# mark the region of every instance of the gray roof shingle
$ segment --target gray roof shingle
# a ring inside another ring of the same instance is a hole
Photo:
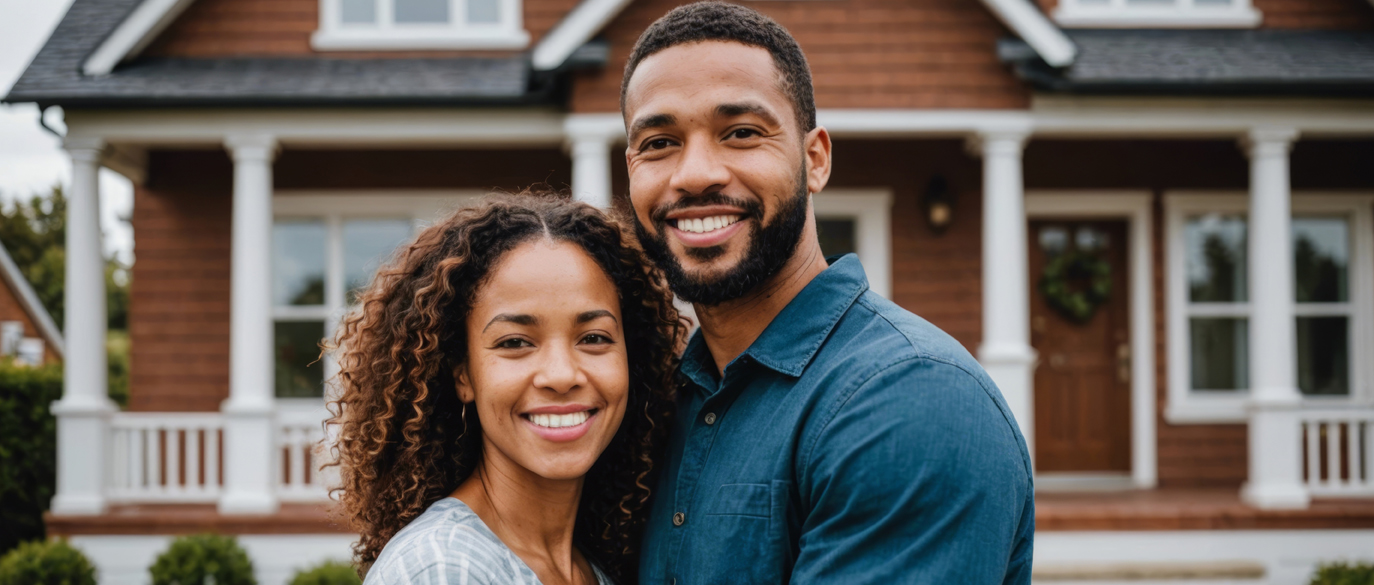
[[[512,104],[538,102],[548,97],[532,90],[527,56],[492,57],[347,59],[323,57],[293,58],[140,58],[104,76],[88,76],[80,73],[83,62],[137,4],[140,0],[75,0],[53,34],[9,92],[4,101],[76,106],[158,105],[351,105],[367,103],[408,104]]]
[[[1014,64],[1017,73],[1041,90],[1081,93],[1260,94],[1351,95],[1374,95],[1374,33],[1361,31],[1301,30],[1087,30],[1068,32],[1080,51],[1074,64],[1058,71],[1037,60],[1021,40],[1002,40],[998,49],[1003,60]]]

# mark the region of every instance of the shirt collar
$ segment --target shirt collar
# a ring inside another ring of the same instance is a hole
[[[821,346],[837,322],[861,294],[870,287],[857,256],[848,254],[831,261],[829,267],[804,287],[773,320],[743,354],[764,366],[788,376],[799,377]],[[703,383],[709,380],[714,384],[714,362],[699,330],[693,337],[683,355],[681,372],[703,387],[712,387]]]

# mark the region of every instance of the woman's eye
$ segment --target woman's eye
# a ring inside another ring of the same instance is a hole
[[[612,343],[611,339],[605,335],[592,333],[594,334],[589,334],[582,339],[582,343],[602,345],[603,344],[608,344]]]
[[[516,349],[526,347],[532,347],[531,343],[524,339],[518,338],[511,338],[500,341],[496,345],[497,348],[508,349]]]

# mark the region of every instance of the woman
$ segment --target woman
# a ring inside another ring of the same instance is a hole
[[[676,348],[685,332],[660,274],[650,269],[623,226],[596,209],[558,195],[526,193],[489,199],[423,231],[391,265],[382,269],[337,333],[340,397],[331,403],[338,434],[336,460],[341,469],[340,503],[360,538],[353,551],[369,585],[452,583],[628,583],[634,580],[643,506],[650,493],[645,482],[662,444],[673,388]]]

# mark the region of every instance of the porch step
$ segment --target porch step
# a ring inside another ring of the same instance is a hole
[[[1259,581],[1265,579],[1266,571],[1264,564],[1251,561],[1216,561],[1210,562],[1120,563],[1087,563],[1036,565],[1033,569],[1033,580],[1038,583],[1081,582],[1114,583],[1163,582],[1216,582]]]

